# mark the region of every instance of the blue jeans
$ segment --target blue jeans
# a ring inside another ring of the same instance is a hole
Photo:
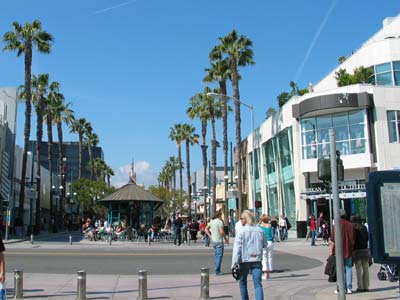
[[[345,259],[347,258],[344,259],[345,273],[345,277],[346,289],[348,289],[352,290],[352,257],[348,257],[350,258]]]
[[[210,238],[206,233],[205,236],[205,246],[208,247],[209,247],[210,243]]]
[[[286,240],[287,238],[287,228],[285,227],[281,227],[280,230],[281,240]]]
[[[213,242],[214,252],[214,268],[215,274],[220,274],[221,272],[221,267],[224,251],[224,246],[223,242],[215,242],[214,244]]]
[[[315,246],[316,231],[314,230],[312,230],[311,233],[311,246]]]
[[[242,273],[242,275],[239,282],[241,295],[241,300],[249,300],[249,298],[247,286],[247,277],[249,273],[249,271],[252,275],[255,293],[255,300],[262,300],[264,299],[263,294],[263,290],[261,281],[262,273],[262,264],[259,260],[259,262],[251,262],[241,263],[240,265],[240,269]]]
[[[272,232],[273,242],[275,242],[279,241],[278,232],[278,231],[277,227],[272,227]]]

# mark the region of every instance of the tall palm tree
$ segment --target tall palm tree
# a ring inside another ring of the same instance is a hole
[[[52,82],[49,87],[49,91],[48,96],[46,99],[45,109],[44,116],[46,120],[47,127],[48,147],[48,164],[50,172],[50,224],[53,224],[54,213],[53,200],[53,175],[52,177],[53,171],[53,157],[52,153],[53,137],[53,112],[56,105],[59,93],[59,89],[60,85],[58,82]]]
[[[41,74],[37,76],[34,75],[32,79],[32,99],[35,106],[37,117],[36,143],[36,156],[40,162],[40,147],[42,142],[43,132],[43,123],[46,100],[48,90],[49,76],[48,74]],[[37,231],[40,231],[40,218],[41,220],[40,211],[41,204],[40,193],[40,188],[39,184],[41,176],[40,167],[37,167],[37,177],[39,181],[37,185],[36,213],[35,224]]]
[[[97,146],[99,142],[99,140],[98,135],[91,130],[91,128],[88,128],[86,132],[86,134],[84,142],[86,145],[88,149],[89,159],[90,166],[91,180],[93,180],[94,172],[93,165],[92,148]]]
[[[230,79],[230,75],[229,60],[226,58],[211,62],[211,67],[205,70],[207,73],[203,80],[205,82],[212,82],[216,81],[218,82],[221,94],[225,96],[227,95],[227,89],[226,80]],[[226,97],[222,97],[222,113],[223,137],[223,143],[224,165],[224,178],[228,178],[228,132],[227,128],[228,126],[228,111],[231,110],[227,103]],[[226,225],[228,222],[228,204],[226,199],[224,215],[224,220]],[[225,194],[229,186],[225,185]]]
[[[59,167],[59,174],[61,181],[61,185],[63,188],[61,192],[60,203],[61,210],[60,213],[62,219],[64,216],[64,201],[66,188],[65,187],[66,180],[65,175],[65,168],[63,159],[64,157],[63,132],[63,123],[69,127],[73,122],[74,120],[74,111],[70,107],[71,103],[64,103],[65,99],[62,93],[58,93],[57,101],[54,103],[53,120],[56,124],[58,137],[59,147],[58,155]]]
[[[181,206],[180,209],[182,213],[183,207],[183,181],[182,170],[183,168],[181,150],[181,144],[184,139],[183,132],[182,124],[174,124],[174,126],[170,128],[170,132],[169,137],[171,140],[175,142],[178,148],[178,157],[179,169],[180,189],[180,202]]]
[[[32,96],[31,91],[31,76],[32,56],[33,48],[36,47],[39,52],[47,54],[51,52],[51,47],[53,39],[52,35],[43,30],[40,21],[36,20],[31,23],[25,23],[23,26],[17,22],[12,22],[13,31],[6,32],[3,37],[3,42],[6,44],[2,51],[17,51],[17,56],[24,54],[25,80],[24,84],[25,88],[25,103],[26,107],[25,112],[24,139],[24,144],[21,176],[23,180],[21,181],[18,214],[22,219],[24,212],[25,188],[25,178],[27,163],[27,155],[30,136],[31,124],[31,100]]]
[[[84,136],[87,132],[91,130],[91,123],[87,122],[85,118],[81,118],[76,120],[72,123],[71,130],[72,133],[77,133],[78,135],[79,158],[79,164],[78,179],[82,179],[82,172],[83,168],[82,163],[82,156],[83,144]]]
[[[229,63],[231,80],[234,97],[239,101],[234,101],[235,111],[236,142],[236,146],[238,154],[238,167],[237,171],[238,177],[238,210],[240,213],[243,209],[242,190],[242,156],[241,133],[240,95],[239,90],[239,74],[238,67],[255,64],[253,57],[254,55],[252,47],[253,45],[252,41],[243,35],[238,36],[237,30],[232,30],[229,34],[224,37],[219,37],[220,44],[213,48],[210,54],[210,59],[213,61],[222,59],[224,57],[228,57]]]
[[[109,187],[111,186],[110,181],[111,177],[115,175],[114,171],[113,170],[110,166],[107,165],[105,169],[105,175],[107,179],[107,186]]]
[[[195,129],[192,125],[188,124],[183,124],[182,127],[182,131],[183,137],[185,141],[186,147],[186,161],[187,181],[188,195],[189,218],[191,218],[191,210],[192,194],[191,196],[192,191],[191,186],[190,165],[190,145],[198,144],[199,140],[199,135],[195,133]]]
[[[213,180],[212,191],[212,214],[214,215],[216,212],[216,184],[217,180],[216,175],[217,153],[216,151],[218,146],[216,135],[216,129],[215,122],[216,124],[216,119],[221,118],[222,112],[223,102],[219,100],[220,99],[215,97],[207,95],[212,91],[208,86],[206,86],[203,93],[203,99],[205,100],[206,106],[208,110],[211,123],[212,131],[212,151],[211,157],[212,155],[211,161],[213,172],[212,176]],[[214,89],[213,92],[219,94],[221,91],[218,89]]]
[[[171,192],[171,187],[175,193],[176,187],[176,172],[179,168],[180,165],[179,162],[178,158],[174,156],[170,156],[166,164],[167,169],[166,170],[169,177],[169,179],[170,183],[171,183],[172,180],[172,184],[170,184],[169,183],[169,189]]]

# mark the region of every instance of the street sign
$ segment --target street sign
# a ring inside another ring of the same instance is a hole
[[[235,210],[236,208],[236,198],[229,198],[228,201],[228,209],[230,209]]]

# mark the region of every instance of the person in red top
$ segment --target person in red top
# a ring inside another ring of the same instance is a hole
[[[310,221],[311,242],[311,246],[316,246],[315,242],[316,234],[316,229],[317,229],[315,216],[312,213]]]
[[[341,224],[342,230],[342,237],[343,253],[345,272],[345,277],[346,293],[351,295],[352,291],[352,258],[355,239],[354,226],[352,223],[346,220],[346,212],[344,209],[340,209]],[[334,233],[334,229],[332,226],[331,243],[331,256],[335,255]]]

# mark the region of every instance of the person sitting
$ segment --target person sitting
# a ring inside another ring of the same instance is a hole
[[[117,239],[122,237],[125,231],[122,225],[122,223],[119,223],[115,230],[115,236],[116,234],[115,238]]]
[[[96,238],[94,232],[94,227],[92,223],[90,218],[88,218],[84,224],[82,226],[82,233],[89,238],[90,238],[90,241],[96,240]]]

